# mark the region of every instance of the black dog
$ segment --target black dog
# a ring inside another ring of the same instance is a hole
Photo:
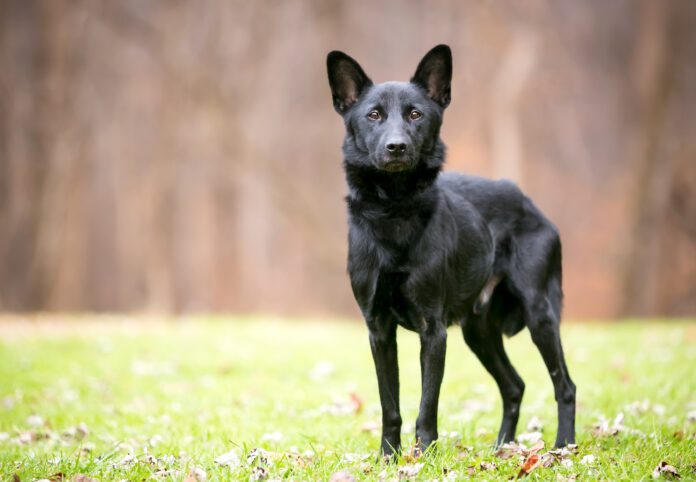
[[[437,439],[437,414],[439,393],[444,369],[448,324],[461,323],[464,339],[496,381],[503,399],[503,418],[497,440],[498,444],[514,440],[524,384],[504,352],[502,333],[511,337],[527,325],[550,373],[558,406],[558,428],[556,447],[575,442],[575,387],[566,368],[559,333],[562,300],[561,277],[561,245],[557,230],[513,183],[442,172],[445,148],[439,136],[444,110],[449,105],[452,64],[450,47],[440,44],[425,55],[410,82],[390,82],[374,85],[356,61],[342,52],[332,51],[326,59],[334,107],[345,121],[344,164],[349,190],[349,246],[348,269],[354,294],[366,321],[378,380],[383,426],[381,449],[387,455],[399,450],[401,425],[396,335],[397,324],[420,334],[422,395],[416,426],[416,440],[422,451]]]

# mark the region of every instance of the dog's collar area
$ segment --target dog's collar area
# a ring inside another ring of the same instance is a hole
[[[346,163],[345,168],[347,180],[350,190],[348,200],[385,203],[393,202],[398,203],[407,203],[423,194],[436,189],[436,181],[441,171],[441,167],[427,167],[421,164],[414,169],[395,172],[381,171],[372,167],[355,166]]]

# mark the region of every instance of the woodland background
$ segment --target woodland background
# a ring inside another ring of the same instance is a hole
[[[453,98],[442,133],[449,152],[447,169],[515,180],[559,227],[564,241],[566,312],[571,318],[696,315],[696,3],[690,0],[496,1],[274,1],[0,0],[0,311],[262,312],[289,315],[357,315],[345,270],[346,244],[345,186],[341,166],[342,122],[332,109],[325,69],[325,53],[338,48],[357,58],[375,82],[409,78],[422,55],[437,43],[450,43],[454,54]]]

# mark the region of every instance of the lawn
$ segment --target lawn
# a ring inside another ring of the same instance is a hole
[[[0,480],[70,479],[75,480],[257,480],[380,480],[456,480],[474,476],[483,480],[515,478],[527,454],[519,446],[497,453],[492,447],[500,419],[501,405],[495,384],[463,342],[459,328],[451,328],[439,416],[440,440],[437,450],[416,460],[407,454],[389,465],[378,460],[380,408],[366,330],[361,323],[342,321],[217,318],[165,320],[94,316],[44,317],[0,317]],[[696,322],[655,321],[614,323],[564,323],[563,336],[569,368],[578,388],[578,448],[568,453],[546,455],[555,436],[555,405],[549,376],[526,331],[506,342],[510,356],[526,384],[519,429],[522,443],[544,462],[529,473],[528,479],[559,480],[587,479],[620,480],[651,479],[653,471],[662,461],[674,467],[683,480],[696,479]],[[400,330],[399,337],[404,446],[412,442],[420,391],[417,336]],[[541,434],[546,448],[535,441]]]

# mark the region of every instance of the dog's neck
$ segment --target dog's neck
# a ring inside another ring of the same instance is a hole
[[[349,188],[349,199],[361,202],[373,203],[387,205],[393,203],[402,203],[411,199],[418,198],[429,191],[436,189],[435,182],[441,170],[441,167],[429,167],[420,165],[411,170],[393,173],[382,171],[372,167],[358,166],[346,163],[344,167]]]

